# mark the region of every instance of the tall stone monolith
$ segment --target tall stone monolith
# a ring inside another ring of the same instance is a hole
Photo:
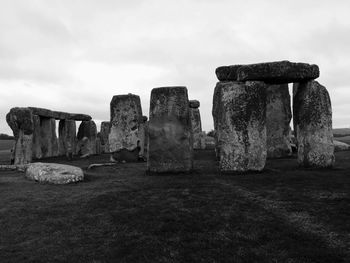
[[[77,154],[83,156],[88,155],[92,155],[96,154],[96,145],[97,133],[97,129],[96,125],[94,121],[90,120],[91,121],[82,121],[78,129],[77,138],[78,141],[76,149]]]
[[[102,153],[109,153],[109,145],[108,138],[110,131],[110,122],[108,121],[103,121],[102,123],[101,121],[100,135],[101,145],[101,149]]]
[[[267,107],[266,112],[267,142],[267,158],[279,158],[289,156],[293,153],[292,152],[290,141],[290,122],[292,117],[291,110],[291,101],[288,88],[288,84],[282,84],[278,85],[267,85]]]
[[[76,147],[77,140],[76,131],[76,124],[75,120],[69,120],[65,119],[67,120],[60,120],[59,123],[59,155],[64,156],[70,156],[77,151],[75,149]]]
[[[40,117],[40,143],[42,155],[43,158],[47,157],[51,157],[58,156],[58,141],[56,133],[56,121],[54,118],[50,118]]]
[[[220,123],[220,119],[222,108],[221,100],[222,98],[222,85],[220,81],[216,86],[214,90],[213,101],[212,113],[214,125],[214,129],[215,149],[216,159],[220,161],[220,131],[221,131],[220,127],[221,127]]]
[[[111,127],[109,135],[109,145],[110,151],[114,157],[115,161],[128,161],[128,158],[131,161],[137,160],[141,150],[141,141],[140,137],[141,135],[140,126],[142,122],[142,110],[141,106],[140,97],[131,93],[126,95],[118,95],[113,97],[110,104],[111,123]],[[121,151],[126,153],[121,155],[116,153]],[[132,158],[127,157],[129,156],[128,152],[132,153]],[[125,160],[118,160],[119,157]]]
[[[34,127],[33,136],[32,153],[33,159],[41,159],[43,156],[41,148],[41,131],[40,120],[40,116],[36,115],[33,114],[33,123]]]
[[[201,118],[199,108],[201,103],[197,100],[190,100],[189,103],[191,124],[193,136],[193,149],[204,149],[206,145],[202,145],[202,133]]]
[[[12,130],[15,138],[14,155],[14,165],[21,165],[29,163],[32,161],[32,156],[33,134],[34,128],[33,117],[32,112],[27,108],[20,108],[16,107],[11,109],[9,113],[6,116],[6,120],[8,124]]]
[[[266,141],[266,88],[264,82],[244,82],[229,81],[225,82],[218,82],[215,90],[213,110],[214,122],[219,136],[217,137],[219,148],[219,167],[221,172],[226,172],[230,173],[252,171],[260,171],[264,168],[267,154]]]
[[[308,81],[310,82],[295,83],[293,87],[293,112],[298,149],[298,162],[300,166],[321,168],[326,167],[332,167],[335,162],[332,127],[332,111],[330,98],[328,92],[325,87],[321,85],[316,81]]]
[[[183,172],[188,172],[192,170],[193,166],[193,158],[192,137],[190,116],[189,112],[187,87],[162,87],[160,88],[154,88],[151,93],[150,109],[148,133],[149,143],[148,149],[147,168],[150,173]]]
[[[140,158],[143,158],[141,159],[146,160],[147,153],[147,149],[148,141],[147,143],[148,137],[148,124],[147,120],[148,120],[147,116],[142,116],[142,122],[141,122],[139,130],[140,130],[140,148],[141,146],[140,153]]]

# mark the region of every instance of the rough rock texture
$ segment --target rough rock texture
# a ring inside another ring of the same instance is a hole
[[[108,138],[110,131],[110,122],[108,121],[105,121],[101,122],[100,136],[101,142],[101,149],[102,153],[109,153],[109,145]]]
[[[162,87],[153,89],[151,93],[149,124],[149,129],[148,136],[149,140],[147,164],[148,171],[152,173],[175,172],[188,172],[192,170],[193,166],[193,159],[192,138],[188,96],[186,87]]]
[[[267,102],[266,117],[267,139],[267,158],[279,158],[289,156],[292,154],[292,151],[290,143],[290,122],[292,117],[291,108],[291,102],[288,88],[288,84],[282,84],[278,85],[267,85]]]
[[[237,81],[237,73],[238,69],[243,65],[233,65],[229,66],[222,66],[217,68],[215,72],[217,77],[219,81]]]
[[[213,111],[216,119],[216,127],[220,135],[218,139],[220,158],[219,167],[221,172],[235,172],[260,171],[264,168],[267,156],[266,139],[266,88],[264,82],[218,82],[216,88],[216,92],[221,97],[216,99],[221,102]]]
[[[346,143],[335,140],[333,140],[334,145],[335,149],[336,152],[341,151],[345,151],[350,150],[350,145]]]
[[[215,152],[217,160],[220,160],[220,131],[221,131],[220,127],[221,127],[220,121],[222,101],[222,84],[224,83],[218,82],[214,90],[213,101],[212,113],[214,125],[214,129],[215,133],[214,132],[215,146]]]
[[[319,77],[319,69],[317,65],[312,65],[304,63],[294,63],[287,61],[281,61],[277,62],[272,62],[244,65],[238,68],[237,73],[237,81],[263,81],[267,83],[276,84],[294,82],[301,82],[311,80]]]
[[[28,166],[25,172],[25,177],[32,180],[44,183],[59,184],[65,184],[72,183],[84,180],[84,175],[82,169],[78,167],[67,165],[52,163],[32,163],[28,165]]]
[[[15,138],[14,155],[14,165],[21,165],[29,163],[32,161],[32,153],[33,135],[34,129],[33,116],[31,112],[28,108],[20,108],[16,107],[11,109],[9,113],[6,116],[6,120],[8,124],[12,130]]]
[[[84,114],[69,113],[57,111],[53,111],[48,109],[33,107],[29,107],[29,108],[35,116],[36,115],[47,118],[51,118],[58,119],[62,120],[67,119],[79,121],[88,121],[92,119],[91,116]]]
[[[96,154],[98,154],[98,155],[102,153],[102,149],[101,138],[101,134],[102,133],[98,132],[96,138]]]
[[[92,155],[96,154],[96,145],[97,133],[97,129],[96,125],[94,121],[90,120],[91,121],[82,121],[80,125],[78,130],[77,137],[78,141],[76,151],[78,155],[84,155],[88,154]]]
[[[141,147],[139,155],[140,158],[146,160],[147,153],[147,149],[148,141],[147,142],[148,136],[148,125],[147,118],[146,116],[142,116],[142,122],[139,127],[140,147]]]
[[[298,151],[298,162],[300,166],[309,167],[331,167],[334,163],[334,149],[332,127],[332,111],[330,98],[326,88],[315,81],[293,84],[293,114],[295,122],[294,128],[296,132]]]
[[[32,154],[34,159],[40,159],[43,157],[41,147],[41,134],[40,117],[37,115],[33,115],[33,124],[34,126],[33,137]]]
[[[110,152],[116,152],[124,149],[129,151],[133,151],[139,146],[141,150],[140,129],[140,125],[142,122],[142,112],[140,98],[139,96],[131,94],[126,95],[118,95],[113,97],[110,104],[111,123],[111,127],[109,135],[109,140]]]
[[[63,156],[64,155],[68,157],[69,156],[76,152],[75,148],[76,148],[77,139],[76,134],[76,125],[75,120],[60,120],[59,123],[59,155]]]
[[[56,133],[56,122],[54,118],[48,118],[40,117],[40,143],[42,155],[43,158],[50,157],[58,156],[58,141]]]
[[[202,135],[201,118],[199,108],[198,108],[200,104],[199,101],[195,100],[191,100],[189,104],[190,106],[190,110],[189,108],[190,114],[191,125],[193,136],[193,149],[202,149]]]

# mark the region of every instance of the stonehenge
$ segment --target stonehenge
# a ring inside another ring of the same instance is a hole
[[[101,152],[104,153],[108,153],[110,152],[109,147],[108,137],[110,132],[110,122],[108,121],[104,121],[102,122],[101,123],[100,133],[101,147]]]
[[[266,90],[266,116],[260,116],[260,123],[266,127],[266,143],[261,142],[260,146],[266,149],[269,158],[284,157],[291,154],[291,148],[289,134],[289,123],[291,118],[290,97],[287,84],[293,82],[293,120],[298,149],[298,164],[303,167],[331,167],[334,162],[334,149],[332,131],[332,113],[330,100],[327,89],[314,80],[320,75],[318,66],[304,63],[294,63],[287,61],[279,61],[246,65],[235,65],[218,67],[215,72],[219,81],[214,91],[212,115],[213,113],[217,156],[220,162],[220,171],[226,171],[226,166],[221,162],[231,154],[234,158],[230,160],[230,164],[240,156],[235,151],[238,147],[243,147],[244,142],[240,142],[239,146],[233,147],[228,146],[235,140],[226,135],[225,131],[231,129],[229,133],[232,137],[241,130],[241,122],[235,119],[247,114],[245,106],[255,100],[248,96],[237,105],[233,105],[229,108],[225,108],[224,96],[228,94],[228,86],[237,86],[230,91],[237,94],[245,84],[263,82]],[[245,162],[253,161],[253,157],[249,157]],[[247,171],[251,169],[247,166],[241,171]],[[231,116],[227,111],[232,111]],[[254,141],[259,140],[257,137]],[[244,163],[242,158],[242,166]]]
[[[149,143],[148,147],[147,170],[149,174],[171,172],[169,173],[190,172],[193,168],[193,160],[192,133],[190,117],[188,96],[186,87],[177,86],[171,87],[162,87],[152,89],[151,94],[148,134]]]
[[[204,149],[205,147],[205,143],[203,143],[203,138],[201,122],[201,118],[199,108],[201,103],[197,100],[191,100],[189,101],[190,113],[190,117],[192,130],[193,136],[193,149]]]
[[[143,122],[141,104],[139,96],[130,93],[126,95],[117,95],[112,98],[110,105],[110,124],[109,141],[109,149],[112,154],[112,158],[116,161],[133,161],[143,155],[144,146],[142,144],[141,139],[143,131],[141,127]],[[131,155],[127,153],[129,151]]]
[[[78,141],[77,146],[76,152],[78,156],[84,157],[96,154],[97,142],[96,144],[97,136],[97,128],[95,122],[91,120],[87,121],[82,121],[78,129],[77,138]]]
[[[75,153],[76,139],[75,130],[75,121],[87,121],[91,120],[91,116],[83,114],[78,114],[55,111],[47,109],[32,107],[27,107],[23,108],[15,107],[6,115],[6,120],[13,132],[15,138],[14,157],[14,165],[21,165],[29,163],[34,159],[39,159],[48,157],[52,157],[60,155],[65,155],[68,157],[71,153]],[[59,125],[59,136],[57,139],[56,128],[56,120],[60,120]]]

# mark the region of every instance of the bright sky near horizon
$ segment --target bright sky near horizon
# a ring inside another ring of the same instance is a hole
[[[188,87],[189,99],[199,99],[203,130],[210,131],[213,127],[211,112],[213,91],[216,83],[215,68],[222,65],[242,64],[284,60],[319,64],[321,74],[318,81],[328,89],[332,100],[334,127],[350,127],[350,73],[350,0],[331,1],[297,0],[247,0],[243,1],[229,0],[130,0],[126,1],[118,0],[31,0],[0,0],[0,133],[13,134],[5,121],[5,117],[10,108],[32,106],[91,115],[98,125],[102,120],[109,120],[109,103],[114,95],[132,93],[140,95],[144,115],[148,116],[150,93],[153,87],[179,85]]]

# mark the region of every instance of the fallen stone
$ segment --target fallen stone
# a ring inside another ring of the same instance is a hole
[[[109,142],[110,152],[116,152],[125,149],[129,151],[134,151],[137,147],[141,147],[140,134],[140,125],[142,122],[142,112],[140,98],[139,96],[131,94],[125,95],[118,95],[113,97],[110,104],[111,122],[111,127],[109,135]]]
[[[219,81],[237,81],[237,73],[238,69],[243,65],[232,65],[228,66],[222,66],[217,68],[215,72],[217,77]]]
[[[350,145],[346,143],[335,140],[333,140],[334,145],[335,149],[335,152],[341,151],[345,151],[350,150]]]
[[[317,65],[312,65],[305,63],[295,63],[287,61],[280,61],[276,62],[272,62],[244,65],[238,68],[237,73],[237,81],[263,81],[267,83],[274,84],[301,82],[308,81],[319,77],[319,69]]]
[[[292,153],[290,142],[290,122],[292,117],[291,108],[291,102],[289,93],[288,84],[282,84],[278,85],[267,85],[267,106],[266,113],[267,143],[267,158],[278,158],[290,156]]]
[[[150,109],[148,138],[149,138],[147,165],[148,172],[153,173],[162,173],[169,172],[173,173],[182,172],[188,172],[192,170],[193,166],[193,155],[190,117],[188,96],[186,87],[163,87],[159,88],[154,88],[151,93]]]
[[[332,167],[335,160],[332,127],[332,111],[330,98],[328,92],[325,87],[321,85],[316,81],[308,81],[310,82],[296,83],[293,86],[293,116],[295,120],[295,128],[298,150],[298,162],[300,166],[321,168],[326,167]]]
[[[129,162],[137,162],[140,160],[139,151],[140,153],[140,148],[138,147],[133,150],[121,149],[112,153],[112,158],[110,159],[114,162],[124,162],[122,163]]]
[[[264,168],[267,154],[266,141],[266,88],[264,82],[220,82],[216,84],[218,90],[220,104],[215,111],[218,131],[219,135],[218,140],[220,151],[219,167],[221,172],[227,173],[231,173],[253,171],[260,171]]]
[[[32,163],[27,166],[25,173],[25,177],[32,180],[43,183],[60,184],[67,184],[76,182],[83,181],[84,177],[84,174],[81,168],[73,166],[54,163],[43,163],[37,162],[39,163]]]
[[[62,120],[66,119],[80,121],[88,121],[92,119],[91,116],[84,114],[71,113],[56,111],[54,111],[47,109],[35,107],[29,107],[29,108],[35,116],[36,115],[47,118],[52,118]]]
[[[33,136],[34,128],[33,115],[31,111],[27,108],[20,108],[16,107],[11,109],[9,113],[6,116],[6,120],[8,124],[12,130],[15,138],[14,155],[14,165],[23,165],[32,162],[32,156]]]

